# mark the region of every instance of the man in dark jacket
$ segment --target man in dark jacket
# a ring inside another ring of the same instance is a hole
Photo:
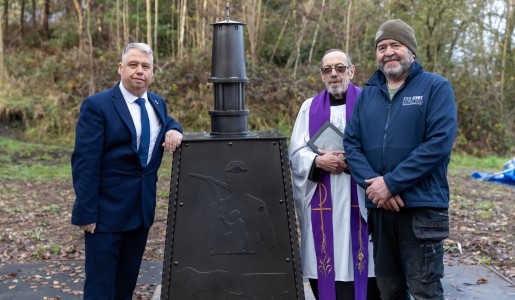
[[[121,80],[112,88],[86,98],[82,103],[76,130],[75,147],[71,158],[73,181],[76,197],[72,213],[72,224],[79,226],[84,232],[85,242],[85,267],[86,277],[84,289],[84,299],[127,300],[132,299],[150,227],[153,223],[155,213],[157,172],[162,160],[163,150],[174,152],[182,140],[182,126],[167,114],[166,102],[158,95],[148,91],[153,75],[153,55],[150,47],[142,43],[131,43],[125,47],[118,68]]]
[[[448,221],[449,191],[447,179],[447,168],[457,130],[457,115],[453,91],[449,81],[438,75],[426,72],[415,59],[417,52],[417,43],[413,29],[402,20],[388,20],[381,25],[376,35],[376,58],[379,68],[367,82],[345,131],[344,144],[346,156],[352,175],[358,184],[366,189],[366,204],[369,209],[369,228],[372,234],[374,249],[375,272],[382,299],[408,299],[410,293],[415,299],[444,299],[443,289],[440,280],[443,276],[443,241],[448,235],[449,225]]]

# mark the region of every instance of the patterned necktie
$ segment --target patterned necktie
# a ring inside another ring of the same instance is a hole
[[[141,112],[141,134],[140,141],[139,150],[138,150],[141,163],[143,167],[146,167],[147,165],[148,156],[150,140],[150,124],[148,114],[145,105],[145,98],[137,98],[136,103],[140,106]]]

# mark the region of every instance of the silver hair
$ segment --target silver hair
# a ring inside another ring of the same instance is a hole
[[[350,56],[342,50],[334,48],[335,49],[330,49],[325,52],[320,63],[321,64],[321,68],[324,67],[323,62],[323,58],[328,54],[332,52],[340,52],[344,54],[346,58],[346,62],[348,66],[352,66],[352,64]]]
[[[136,49],[147,54],[150,58],[152,62],[153,60],[153,52],[150,46],[145,43],[131,43],[127,44],[122,53],[122,62],[123,62],[126,56],[127,52],[131,49]]]

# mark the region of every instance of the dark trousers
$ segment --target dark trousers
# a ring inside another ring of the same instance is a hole
[[[136,285],[143,254],[148,236],[149,229],[140,228],[129,232],[110,233],[96,232],[93,234],[89,233],[85,233],[85,266],[86,278],[84,288],[84,300],[92,299],[97,300],[131,300]]]
[[[335,286],[336,290],[336,300],[354,300],[354,282],[347,282],[337,281]],[[376,278],[369,276],[367,286],[367,300],[381,300],[379,292],[377,285]],[[316,299],[318,300],[318,279],[309,279],[311,288]]]
[[[375,264],[375,273],[382,300],[403,300],[410,299],[410,294],[417,300],[444,300],[444,295],[442,285],[440,280],[443,276],[443,239],[420,239],[415,236],[413,229],[413,217],[422,213],[425,217],[430,216],[422,223],[430,225],[445,223],[439,220],[441,214],[438,209],[413,208],[411,209],[403,209],[399,212],[392,212],[381,209],[370,209],[368,222],[374,247],[373,255]],[[433,227],[427,229],[433,231]]]

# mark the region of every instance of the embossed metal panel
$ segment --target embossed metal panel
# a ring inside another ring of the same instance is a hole
[[[299,257],[297,235],[285,138],[273,132],[255,132],[249,136],[240,138],[215,138],[202,133],[186,135],[181,148],[174,156],[163,277],[162,299],[304,299],[304,295]]]

